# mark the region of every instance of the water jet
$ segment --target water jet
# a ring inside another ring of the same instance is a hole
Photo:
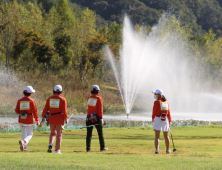
[[[180,22],[174,16],[168,17],[170,16],[163,15],[158,24],[154,26],[149,34],[145,36],[135,30],[127,16],[124,17],[122,47],[120,51],[120,61],[116,63],[116,60],[109,48],[106,46],[106,54],[111,64],[125,109],[125,112],[128,118],[137,99],[142,97],[146,104],[143,105],[143,112],[151,113],[154,100],[151,91],[155,90],[159,88],[162,89],[171,106],[172,117],[179,117],[182,119],[192,118],[201,120],[204,116],[205,120],[210,118],[213,111],[214,115],[220,114],[220,107],[222,99],[222,95],[207,92],[206,88],[201,85],[209,80],[208,79],[200,81],[203,79],[198,70],[202,68],[195,60],[195,55],[192,51],[188,39],[181,30],[177,29],[180,25]]]

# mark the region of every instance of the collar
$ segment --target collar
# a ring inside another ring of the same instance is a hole
[[[157,99],[158,100],[162,100],[162,96]]]
[[[56,93],[54,93],[53,96],[62,96],[62,94]]]

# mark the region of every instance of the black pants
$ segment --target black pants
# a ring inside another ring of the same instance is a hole
[[[95,125],[96,128],[98,133],[100,145],[100,149],[104,149],[105,145],[104,140],[102,128],[102,125]],[[87,127],[87,131],[86,144],[86,149],[87,151],[90,150],[91,140],[92,136],[93,126],[91,127]]]

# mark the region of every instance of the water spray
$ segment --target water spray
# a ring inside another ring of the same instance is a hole
[[[177,24],[177,20],[173,17],[164,14],[157,25],[153,27],[151,32],[147,36],[136,31],[127,16],[124,19],[122,41],[122,47],[120,50],[120,59],[117,60],[107,45],[105,49],[105,53],[109,60],[115,76],[127,117],[128,119],[135,102],[139,99],[146,101],[147,104],[140,103],[140,109],[138,110],[150,111],[150,103],[153,103],[153,97],[146,95],[147,92],[160,87],[168,90],[166,95],[175,111],[180,112],[183,107],[183,112],[187,112],[199,119],[203,119],[203,114],[210,119],[213,117],[207,112],[212,112],[213,108],[215,113],[220,113],[220,107],[222,98],[221,93],[218,99],[217,99],[215,94],[208,95],[208,93],[202,93],[206,91],[204,86],[204,90],[202,85],[205,75],[201,75],[195,70],[198,68],[205,70],[205,65],[202,69],[201,64],[196,62],[192,48],[192,44],[187,41],[187,37],[172,24]],[[197,97],[193,99],[193,97],[194,92]],[[202,114],[197,116],[197,112]],[[181,114],[177,114],[176,116],[181,116]],[[198,105],[196,102],[198,97]],[[208,82],[210,81],[206,80],[204,81]],[[187,117],[183,117],[184,120]]]

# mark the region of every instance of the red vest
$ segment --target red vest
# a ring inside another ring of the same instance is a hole
[[[67,104],[66,100],[61,94],[55,93],[50,97],[48,98],[46,102],[45,107],[42,113],[42,117],[45,118],[46,116],[46,114],[49,110],[49,114],[58,113],[60,112],[62,114],[58,114],[52,115],[49,117],[49,124],[58,125],[63,125],[65,120],[68,118],[67,109]]]
[[[87,115],[91,115],[91,113],[96,112],[97,116],[101,118],[103,117],[103,104],[102,99],[98,94],[94,94],[90,96],[90,98],[89,96],[87,100],[88,106],[88,111]]]
[[[18,121],[19,123],[28,124],[33,124],[33,115],[35,119],[35,121],[36,121],[40,120],[38,118],[38,113],[36,105],[35,100],[33,99],[29,96],[24,96],[24,97],[18,100],[15,110],[16,113],[19,114],[22,112],[26,112],[32,115],[27,115],[27,118],[25,119],[21,119],[21,118],[20,114],[19,117]]]

